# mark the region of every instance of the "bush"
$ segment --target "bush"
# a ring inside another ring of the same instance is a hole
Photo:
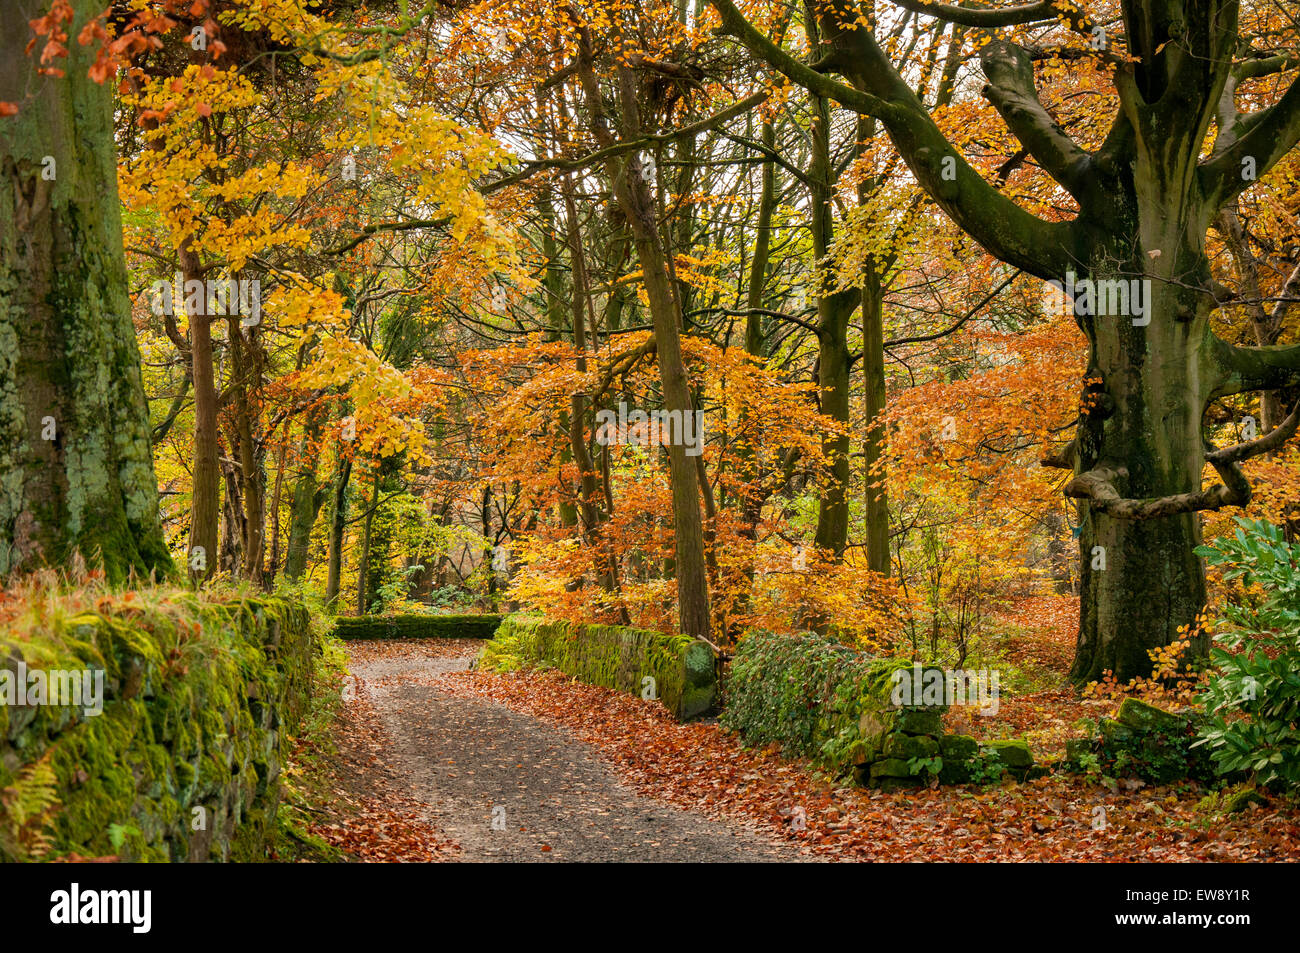
[[[443,638],[465,638],[492,639],[503,617],[493,614],[440,615],[413,615],[339,617],[335,622],[334,635],[343,640]]]
[[[888,791],[910,788],[936,780],[947,785],[991,780],[978,769],[991,759],[1003,770],[1021,779],[1037,773],[1032,754],[1023,740],[995,741],[982,748],[973,737],[945,733],[942,722],[945,703],[894,705],[894,673],[915,668],[911,659],[873,657],[846,647],[829,637],[812,633],[796,637],[756,631],[740,642],[727,679],[727,695],[721,723],[744,734],[747,744],[780,744],[785,755],[809,757],[837,774],[852,774],[857,782]],[[947,675],[942,669],[915,666],[918,676]]]
[[[1280,528],[1267,522],[1239,519],[1235,535],[1197,549],[1232,587],[1231,597],[1223,608],[1211,656],[1215,671],[1202,698],[1209,716],[1201,741],[1220,773],[1251,772],[1258,783],[1278,787],[1300,784],[1300,546],[1287,543]]]
[[[1216,774],[1205,749],[1197,747],[1197,738],[1206,721],[1199,711],[1168,712],[1130,696],[1121,702],[1116,718],[1101,718],[1093,738],[1067,741],[1067,763],[1071,769],[1100,773],[1105,776],[1137,778],[1151,783],[1165,784],[1180,780],[1213,781]]]

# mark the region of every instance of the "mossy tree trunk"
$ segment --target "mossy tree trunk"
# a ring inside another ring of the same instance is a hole
[[[45,11],[37,0],[12,3],[0,39],[0,101],[18,104],[18,115],[0,118],[0,574],[62,564],[74,550],[99,561],[109,579],[120,582],[129,572],[169,571],[172,563],[160,529],[157,489],[149,438],[149,419],[129,300],[117,193],[111,89],[87,78],[94,48],[80,46],[74,38],[103,8],[85,0],[75,0],[64,77],[41,76],[24,50],[31,33],[25,24]]]
[[[298,465],[291,506],[289,538],[286,550],[284,574],[292,583],[300,580],[306,571],[312,530],[325,499],[325,494],[320,487],[317,472],[317,460],[323,423],[323,411],[315,408],[309,415],[297,454]]]
[[[1130,315],[1097,313],[1080,318],[1091,343],[1090,377],[1105,382],[1092,390],[1098,400],[1079,428],[1073,460],[1076,477],[1067,491],[1083,500],[1080,540],[1081,620],[1073,674],[1081,681],[1099,680],[1108,669],[1123,680],[1150,670],[1148,651],[1177,639],[1181,626],[1190,629],[1206,598],[1202,561],[1193,551],[1201,542],[1200,518],[1194,511],[1173,511],[1153,518],[1133,519],[1090,495],[1097,491],[1135,500],[1154,500],[1199,490],[1205,458],[1200,427],[1208,396],[1202,386],[1200,345],[1208,327],[1208,311],[1170,284],[1165,269],[1148,268],[1145,280],[1151,281],[1153,310],[1149,326],[1135,326]],[[1150,247],[1171,248],[1171,259],[1177,259],[1177,240],[1167,234]],[[1110,271],[1143,274],[1143,261],[1132,261],[1127,268]],[[1104,470],[1110,491],[1090,482]],[[1204,636],[1194,648],[1201,654],[1208,648]]]
[[[889,512],[884,463],[887,435],[883,420],[886,404],[884,333],[884,279],[897,257],[896,250],[883,261],[868,255],[863,266],[861,297],[861,314],[865,433],[863,439],[865,534],[868,568],[885,576],[891,575]],[[878,133],[880,123],[872,117],[859,115],[857,126],[858,150],[859,157]],[[959,49],[954,49],[940,86],[938,100],[945,104],[951,96],[951,73],[955,73]],[[871,201],[873,194],[883,183],[883,177],[874,176],[863,179],[858,188],[859,204],[865,206]]]
[[[821,494],[814,540],[817,547],[829,551],[835,562],[842,560],[848,539],[849,517],[848,483],[850,474],[848,433],[850,365],[848,334],[850,320],[860,301],[860,295],[851,287],[836,289],[836,280],[826,260],[834,237],[833,193],[834,173],[831,151],[830,108],[826,97],[810,94],[812,154],[809,173],[813,255],[814,259],[818,318],[818,378],[821,413],[846,427],[842,433],[824,433],[821,440],[822,449],[830,468],[829,479]],[[818,38],[811,25],[814,46]]]
[[[340,447],[340,457],[332,489],[332,502],[330,522],[326,594],[326,603],[332,607],[336,605],[340,593],[343,552],[346,534],[348,506],[348,491],[353,463],[351,457],[344,457]]]
[[[887,488],[881,463],[886,449],[886,431],[883,423],[886,401],[883,337],[883,290],[880,275],[872,263],[868,261],[862,292],[862,326],[864,343],[863,362],[866,430],[863,449],[864,464],[866,544],[869,568],[886,576],[891,574],[890,532]]]

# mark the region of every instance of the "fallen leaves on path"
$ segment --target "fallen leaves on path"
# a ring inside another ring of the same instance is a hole
[[[404,793],[400,779],[389,763],[380,714],[370,700],[364,684],[350,685],[334,732],[339,756],[325,769],[327,784],[336,797],[324,807],[325,818],[309,826],[309,832],[364,862],[424,862],[454,859],[460,847],[427,819],[424,804]]]
[[[659,703],[579,683],[555,671],[502,674],[457,671],[440,677],[444,692],[475,695],[565,728],[600,750],[623,780],[638,791],[720,819],[742,820],[799,842],[827,859],[905,861],[1220,861],[1300,858],[1300,811],[1263,808],[1225,818],[1200,815],[1194,808],[1203,793],[1190,786],[1182,790],[1162,788],[1115,792],[1077,777],[1048,777],[1028,783],[989,787],[959,786],[890,794],[834,785],[818,777],[808,765],[782,759],[775,752],[745,749],[735,737],[710,723],[677,724]]]
[[[996,711],[990,714],[971,707],[953,706],[943,718],[947,730],[971,735],[982,741],[1010,738],[1024,738],[1040,759],[1062,757],[1067,739],[1088,736],[1088,729],[1080,726],[1080,720],[1114,716],[1117,702],[1080,697],[1066,678],[1074,655],[1078,625],[1078,597],[1054,594],[1020,598],[1010,610],[1000,614],[1000,622],[1010,630],[1003,649],[1006,658],[1024,671],[1034,671],[1048,676],[1058,684],[1037,691],[1012,694],[1002,684]]]

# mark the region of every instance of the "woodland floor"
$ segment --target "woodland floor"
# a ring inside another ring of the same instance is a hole
[[[1102,784],[1074,776],[1050,776],[1023,784],[948,787],[889,794],[836,785],[807,763],[783,759],[777,751],[749,749],[709,720],[678,725],[658,703],[579,683],[554,672],[498,674],[466,671],[480,644],[467,639],[348,644],[354,687],[337,723],[329,774],[335,799],[310,831],[358,860],[577,861],[947,860],[1216,861],[1300,859],[1300,811],[1280,804],[1257,806],[1231,816],[1197,808],[1205,791],[1192,784],[1153,789],[1138,782]],[[997,716],[951,726],[991,737],[1025,736],[1040,758],[1061,746],[1079,717],[1108,713],[1107,702],[1079,701],[1066,687],[1051,687],[1005,699]],[[1025,605],[1022,632],[1010,648],[1017,661],[1053,671],[1069,661],[1060,606],[1048,600]],[[1104,809],[1105,826],[1097,830],[1098,806]]]

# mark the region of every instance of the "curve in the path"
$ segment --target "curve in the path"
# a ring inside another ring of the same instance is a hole
[[[800,860],[793,848],[749,830],[714,821],[637,793],[622,785],[595,749],[558,729],[484,699],[454,697],[437,690],[437,675],[467,668],[472,654],[453,657],[409,657],[353,660],[352,672],[382,717],[392,765],[439,826],[462,846],[464,861],[620,861],[706,862]]]

